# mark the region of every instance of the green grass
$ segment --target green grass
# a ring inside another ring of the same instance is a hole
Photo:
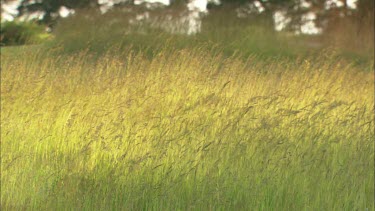
[[[13,54],[1,53],[1,210],[262,210],[374,210],[374,74],[328,53],[292,61],[284,58],[263,60],[252,54],[245,60],[237,56],[224,56],[219,51],[208,51],[204,48],[189,47],[184,49],[165,49],[150,57],[136,49],[109,53],[95,60],[91,60],[92,55],[86,51],[72,55],[46,56],[46,52],[32,51]]]

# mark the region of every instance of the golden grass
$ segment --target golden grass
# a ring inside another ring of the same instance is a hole
[[[87,61],[85,53],[59,58],[51,57],[41,58],[38,53],[29,53],[16,57],[1,55],[1,207],[7,209],[71,209],[128,210],[132,209],[163,210],[252,210],[366,210],[373,210],[374,160],[374,74],[356,69],[352,65],[323,56],[317,59],[292,62],[275,61],[261,62],[253,55],[246,63],[235,57],[224,59],[197,49],[161,53],[149,61],[142,54],[124,53],[120,56],[105,56],[94,64]]]

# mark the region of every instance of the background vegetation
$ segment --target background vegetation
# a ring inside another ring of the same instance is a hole
[[[33,22],[5,22],[1,24],[0,35],[0,44],[1,46],[6,45],[16,45],[35,44],[39,44],[47,40],[51,35],[45,32],[45,28],[44,27]]]

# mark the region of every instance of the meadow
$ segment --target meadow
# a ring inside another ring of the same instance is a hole
[[[359,64],[332,50],[321,50],[312,54],[299,54],[300,50],[293,46],[290,56],[274,56],[275,43],[265,56],[254,51],[231,53],[223,46],[212,48],[202,43],[179,47],[160,47],[151,54],[136,46],[121,47],[101,52],[100,58],[89,49],[77,51],[51,47],[31,47],[1,48],[1,210],[8,210],[374,210],[374,89],[373,58]]]

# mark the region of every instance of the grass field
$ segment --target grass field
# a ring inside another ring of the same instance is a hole
[[[344,53],[325,49],[310,50],[287,45],[287,38],[260,30],[258,34],[246,37],[254,28],[243,28],[233,42],[226,43],[227,38],[235,35],[241,26],[225,31],[207,32],[188,38],[181,35],[168,36],[161,33],[156,36],[135,34],[121,39],[121,33],[108,35],[100,31],[90,48],[81,42],[87,34],[95,32],[79,24],[83,31],[74,36],[74,30],[56,37],[56,43],[39,46],[1,48],[1,210],[276,210],[374,210],[374,61],[372,56],[359,57],[361,62]],[[119,39],[119,47],[108,51],[108,46],[116,46],[116,42],[103,45],[111,36]],[[73,28],[62,24],[60,30]],[[162,42],[171,44],[163,47]]]
[[[290,63],[279,61],[260,62],[253,56],[245,63],[235,57],[224,59],[219,56],[215,57],[199,49],[160,53],[150,60],[140,53],[126,53],[120,57],[105,56],[96,63],[85,62],[88,55],[83,53],[62,58],[38,57],[39,53],[2,54],[1,73],[1,207],[6,210],[27,209],[50,210],[236,210],[374,210],[374,129],[374,75],[344,62],[330,60],[329,54],[315,61],[303,60]]]

